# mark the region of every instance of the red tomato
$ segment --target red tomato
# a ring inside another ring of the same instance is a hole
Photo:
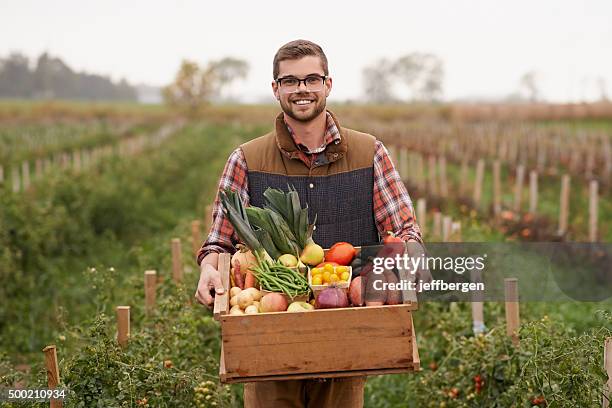
[[[333,245],[328,251],[325,257],[325,260],[331,262],[335,262],[341,265],[349,265],[355,256],[356,252],[355,248],[350,243],[344,242],[338,242]]]

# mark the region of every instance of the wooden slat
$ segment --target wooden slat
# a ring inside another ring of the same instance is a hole
[[[412,320],[412,331],[413,335],[412,340],[413,353],[412,351],[413,359],[413,363],[412,367],[413,371],[421,371],[420,360],[416,338],[416,333],[414,329],[414,323]]]
[[[412,305],[351,308],[298,313],[278,313],[243,316],[221,316],[225,364],[228,377],[248,377],[252,376],[297,374],[377,369],[406,368],[412,366]],[[339,343],[350,346],[338,347]]]
[[[401,368],[378,369],[358,370],[340,371],[309,373],[305,373],[281,375],[255,376],[251,377],[233,377],[226,375],[220,375],[221,382],[229,384],[236,383],[267,381],[280,381],[319,378],[341,378],[359,376],[367,376],[393,374],[403,374],[420,370],[415,368],[411,367]]]
[[[221,276],[221,282],[224,289],[224,293],[220,295],[215,295],[214,308],[213,314],[215,319],[218,320],[223,315],[228,314],[230,282],[230,267],[231,255],[228,253],[220,253],[218,260],[218,269]]]

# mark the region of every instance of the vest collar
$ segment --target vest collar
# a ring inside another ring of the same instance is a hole
[[[285,156],[291,159],[299,159],[299,149],[289,132],[285,124],[282,111],[276,118],[275,123],[275,135],[277,146]],[[323,152],[326,156],[328,162],[333,162],[345,157],[348,148],[347,138],[345,134],[345,130],[341,127],[335,115],[330,110],[329,112],[340,133],[339,143],[333,143],[327,146]]]

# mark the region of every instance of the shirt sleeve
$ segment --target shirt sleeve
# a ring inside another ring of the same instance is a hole
[[[236,251],[236,245],[239,241],[234,231],[233,227],[223,212],[219,197],[219,192],[228,188],[238,193],[245,206],[249,206],[249,201],[247,171],[246,159],[241,148],[238,148],[232,152],[227,161],[220,179],[215,200],[212,207],[212,223],[211,228],[205,241],[198,252],[197,259],[198,266],[204,257],[210,253],[214,252],[218,253],[223,252],[227,252],[232,253]]]
[[[406,188],[392,162],[388,152],[382,142],[376,141],[374,161],[374,176],[373,197],[374,215],[380,236],[384,237],[388,231],[392,231],[395,235],[405,241],[411,239],[423,243],[420,229],[415,219],[413,205]]]

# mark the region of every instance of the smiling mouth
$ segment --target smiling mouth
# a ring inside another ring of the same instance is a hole
[[[315,102],[314,101],[313,99],[296,99],[291,102],[299,106],[307,106]]]

